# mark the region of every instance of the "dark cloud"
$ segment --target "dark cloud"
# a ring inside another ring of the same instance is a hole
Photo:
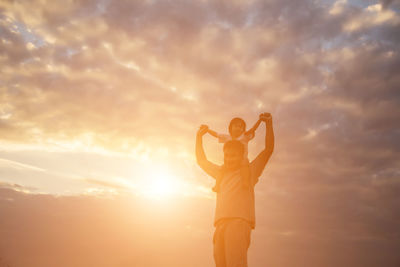
[[[381,2],[384,8],[393,7],[398,9],[400,6],[400,1],[396,0],[383,0],[379,1]]]
[[[26,190],[33,191],[37,189],[37,188],[23,186],[18,184],[12,183],[0,182],[0,188],[5,189],[10,189],[16,191],[22,191]]]

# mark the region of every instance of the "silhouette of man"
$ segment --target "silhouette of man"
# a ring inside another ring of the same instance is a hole
[[[224,166],[219,166],[207,160],[204,150],[202,140],[203,135],[207,133],[208,127],[203,125],[198,130],[196,138],[196,154],[197,162],[202,169],[208,174],[215,179],[219,176],[221,179],[220,188],[217,194],[215,216],[214,222],[215,230],[213,239],[214,251],[214,259],[217,267],[247,267],[247,252],[250,242],[251,230],[255,228],[255,210],[254,187],[263,171],[274,149],[274,137],[272,123],[272,117],[270,113],[264,113],[261,119],[266,125],[265,147],[250,164],[250,187],[242,187],[240,171],[244,148],[242,142],[235,140],[229,141],[225,143],[223,148],[224,156]]]

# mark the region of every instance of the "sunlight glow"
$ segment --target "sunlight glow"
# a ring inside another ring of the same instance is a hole
[[[183,189],[181,183],[178,182],[177,177],[170,172],[168,168],[158,168],[155,170],[148,170],[145,180],[139,185],[139,189],[140,193],[146,197],[157,199],[164,199],[172,196],[178,194]]]

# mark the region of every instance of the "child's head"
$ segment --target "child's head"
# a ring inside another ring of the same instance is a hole
[[[235,138],[238,137],[245,132],[246,128],[246,124],[244,120],[240,118],[237,117],[232,119],[229,125],[229,132],[231,136],[231,137]]]
[[[243,158],[244,150],[244,146],[240,141],[236,140],[232,140],[225,143],[223,148],[224,154],[224,164],[227,169],[233,169],[240,168]]]

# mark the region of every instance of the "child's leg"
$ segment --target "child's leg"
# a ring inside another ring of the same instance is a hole
[[[245,188],[249,188],[250,184],[250,167],[249,163],[248,158],[245,158],[242,163],[241,170],[241,174],[242,186]]]

